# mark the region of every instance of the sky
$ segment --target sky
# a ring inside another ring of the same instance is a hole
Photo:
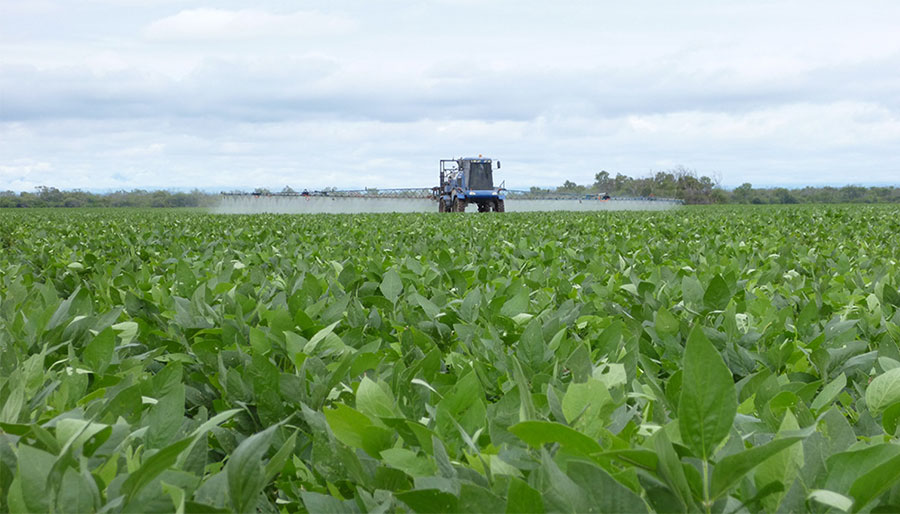
[[[272,1],[78,0],[0,0],[0,190],[28,191],[42,185],[64,189],[109,190],[141,188],[229,190],[339,187],[429,187],[437,183],[438,159],[482,155],[503,163],[495,177],[513,188],[560,185],[567,180],[589,185],[600,170],[640,177],[682,166],[732,187],[745,183],[788,186],[900,183],[900,3],[895,0],[841,1],[683,1],[386,0]]]

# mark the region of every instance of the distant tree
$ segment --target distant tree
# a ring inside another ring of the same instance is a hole
[[[603,170],[595,174],[595,181],[593,185],[593,191],[600,193],[605,192],[609,192],[612,188],[614,184],[610,176],[609,172]]]
[[[557,191],[563,193],[569,193],[582,194],[586,192],[587,188],[586,186],[579,185],[567,179],[561,187],[557,188]]]
[[[774,191],[774,199],[776,203],[785,204],[795,204],[799,202],[793,194],[785,188],[776,188]]]
[[[739,186],[732,191],[732,199],[734,203],[749,203],[751,195],[753,191],[752,184],[748,183],[744,183],[740,186]]]

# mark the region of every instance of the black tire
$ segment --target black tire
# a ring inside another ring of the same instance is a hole
[[[464,201],[460,201],[458,197],[454,200],[455,206],[454,212],[464,212],[466,207],[466,202]]]
[[[445,208],[445,203],[443,199],[439,197],[438,202],[438,212],[440,213],[444,213],[446,209]]]
[[[504,200],[497,200],[494,205],[494,212],[505,212],[505,207]]]

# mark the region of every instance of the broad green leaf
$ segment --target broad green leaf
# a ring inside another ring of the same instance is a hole
[[[415,512],[424,514],[458,512],[458,498],[452,494],[435,489],[424,489],[404,492],[397,495],[397,499],[405,503]]]
[[[56,499],[56,512],[74,514],[95,511],[101,499],[93,478],[88,474],[79,473],[72,467],[66,469],[63,475],[58,495]]]
[[[732,374],[725,364],[719,353],[706,337],[697,325],[690,334],[686,347],[683,360],[683,380],[679,406],[679,427],[685,444],[700,458],[708,460],[716,446],[727,437],[737,411],[737,396]]]
[[[425,457],[417,455],[415,452],[404,448],[391,448],[381,452],[380,456],[384,462],[414,477],[430,476],[436,472],[436,466]]]
[[[397,299],[402,291],[403,287],[401,279],[399,275],[395,269],[390,268],[383,276],[380,288],[381,291],[384,296],[393,303],[396,303]]]
[[[460,485],[459,500],[457,506],[458,512],[484,512],[501,513],[505,511],[507,503],[505,499],[495,494],[486,488],[475,485],[468,482],[462,482]]]
[[[148,419],[148,428],[146,438],[148,447],[159,448],[168,444],[177,434],[183,423],[184,415],[185,393],[183,385],[180,383],[150,408]]]
[[[886,492],[900,480],[900,456],[896,456],[865,472],[856,479],[850,489],[850,496],[854,498],[853,512],[859,512],[871,502]]]
[[[572,512],[588,512],[592,507],[592,501],[588,492],[575,483],[571,478],[562,471],[546,449],[541,449],[541,468],[542,474],[550,489],[544,488],[545,503],[551,505],[554,510]]]
[[[761,488],[772,482],[784,484],[792,484],[804,462],[804,453],[802,445],[792,444],[777,452],[774,452],[764,460],[759,463],[754,472],[757,487]],[[795,417],[790,410],[787,410],[777,433],[773,443],[785,437],[787,433],[798,430],[799,426]],[[775,509],[785,493],[776,493],[763,499],[763,506],[770,510]]]
[[[886,462],[891,461],[896,457],[900,456],[900,445],[890,444],[880,444],[857,450],[842,452],[828,457],[826,463],[829,472],[823,488],[845,494],[849,494],[850,490],[856,479],[871,470],[877,468]]]
[[[598,380],[591,378],[585,383],[570,383],[565,395],[562,400],[562,410],[570,426],[590,437],[597,438],[604,429],[608,417],[616,407],[606,385]]]
[[[712,476],[710,491],[710,496],[715,499],[726,493],[754,468],[771,457],[799,442],[809,435],[805,433],[794,436],[786,436],[772,440],[768,443],[727,456],[717,463]]]
[[[46,487],[47,478],[56,459],[53,455],[41,450],[23,444],[18,447],[17,469],[19,485],[24,505],[29,512],[50,512],[51,500],[48,496]]]
[[[363,448],[363,432],[366,426],[371,426],[372,422],[367,416],[352,408],[340,403],[336,403],[333,408],[328,408],[324,409],[324,414],[332,431],[337,439],[347,445],[356,448]]]
[[[529,514],[527,513],[541,514],[544,512],[544,508],[541,494],[519,478],[511,477],[509,481],[507,496],[506,514]]]
[[[539,448],[548,443],[558,443],[566,450],[574,454],[589,455],[603,451],[601,445],[595,440],[565,425],[559,423],[544,421],[524,421],[509,427],[509,431],[533,447]]]
[[[76,437],[72,444],[75,445],[82,445],[100,432],[109,427],[109,425],[98,423],[92,423],[84,419],[70,418],[67,418],[57,421],[55,435],[57,441],[61,446],[67,443],[71,438]]]
[[[273,457],[266,463],[265,470],[265,478],[266,482],[271,481],[277,474],[281,472],[289,458],[295,449],[298,431],[294,431],[291,435],[282,445]]]
[[[344,514],[350,511],[343,501],[332,496],[310,491],[301,491],[300,494],[304,505],[310,513],[323,514]]]
[[[278,425],[274,425],[263,431],[253,435],[244,440],[232,453],[225,467],[227,475],[229,496],[235,511],[240,512],[248,512],[254,510],[261,492],[266,483],[266,476],[262,460],[269,448]]]
[[[541,323],[539,319],[532,319],[526,327],[521,336],[517,346],[516,354],[520,362],[532,370],[538,371],[544,367],[547,362],[548,353],[549,351],[542,336]]]
[[[727,283],[721,275],[715,275],[707,287],[704,294],[703,299],[704,304],[710,309],[715,310],[724,310],[731,298],[731,293]]]
[[[648,512],[647,506],[639,496],[616,480],[604,470],[591,463],[579,461],[569,462],[567,473],[569,477],[586,492],[591,501],[593,512],[620,513],[625,512],[629,513]]]
[[[662,308],[657,311],[655,321],[655,329],[658,334],[663,335],[672,335],[678,332],[679,328],[679,321],[669,311],[664,308]]]
[[[395,417],[397,413],[396,403],[386,383],[377,383],[365,376],[359,384],[356,394],[356,405],[360,412],[372,418],[384,418]]]
[[[813,401],[811,405],[812,410],[817,411],[829,405],[837,397],[847,384],[846,376],[842,373],[840,375],[826,385]]]
[[[865,396],[867,405],[873,414],[878,414],[890,405],[900,401],[900,368],[893,368],[878,376],[868,385]]]
[[[882,415],[882,425],[886,434],[891,436],[896,435],[897,429],[900,424],[900,402],[893,403],[885,409]]]
[[[827,507],[833,508],[845,512],[849,512],[853,504],[853,500],[841,494],[832,491],[820,489],[810,491],[807,497],[808,500],[815,501]]]
[[[103,373],[108,366],[112,358],[115,346],[116,334],[112,328],[106,328],[94,337],[90,343],[85,347],[82,356],[85,363],[96,373]]]
[[[12,391],[6,399],[0,411],[0,423],[16,423],[19,419],[22,409],[25,404],[25,382],[20,380],[15,384],[9,384]]]
[[[676,498],[679,503],[679,509],[686,511],[694,509],[693,495],[680,459],[666,433],[666,428],[662,428],[651,436],[651,441],[658,457],[658,474],[668,485],[671,492]]]
[[[121,490],[125,497],[126,506],[139,492],[164,471],[169,468],[175,463],[179,456],[192,442],[192,438],[185,438],[169,445],[142,462],[138,470],[134,473],[130,474],[123,484]]]

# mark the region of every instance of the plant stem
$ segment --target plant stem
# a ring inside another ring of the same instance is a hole
[[[711,502],[709,496],[709,468],[707,459],[703,459],[702,463],[703,477],[703,503],[707,514],[711,514]]]

